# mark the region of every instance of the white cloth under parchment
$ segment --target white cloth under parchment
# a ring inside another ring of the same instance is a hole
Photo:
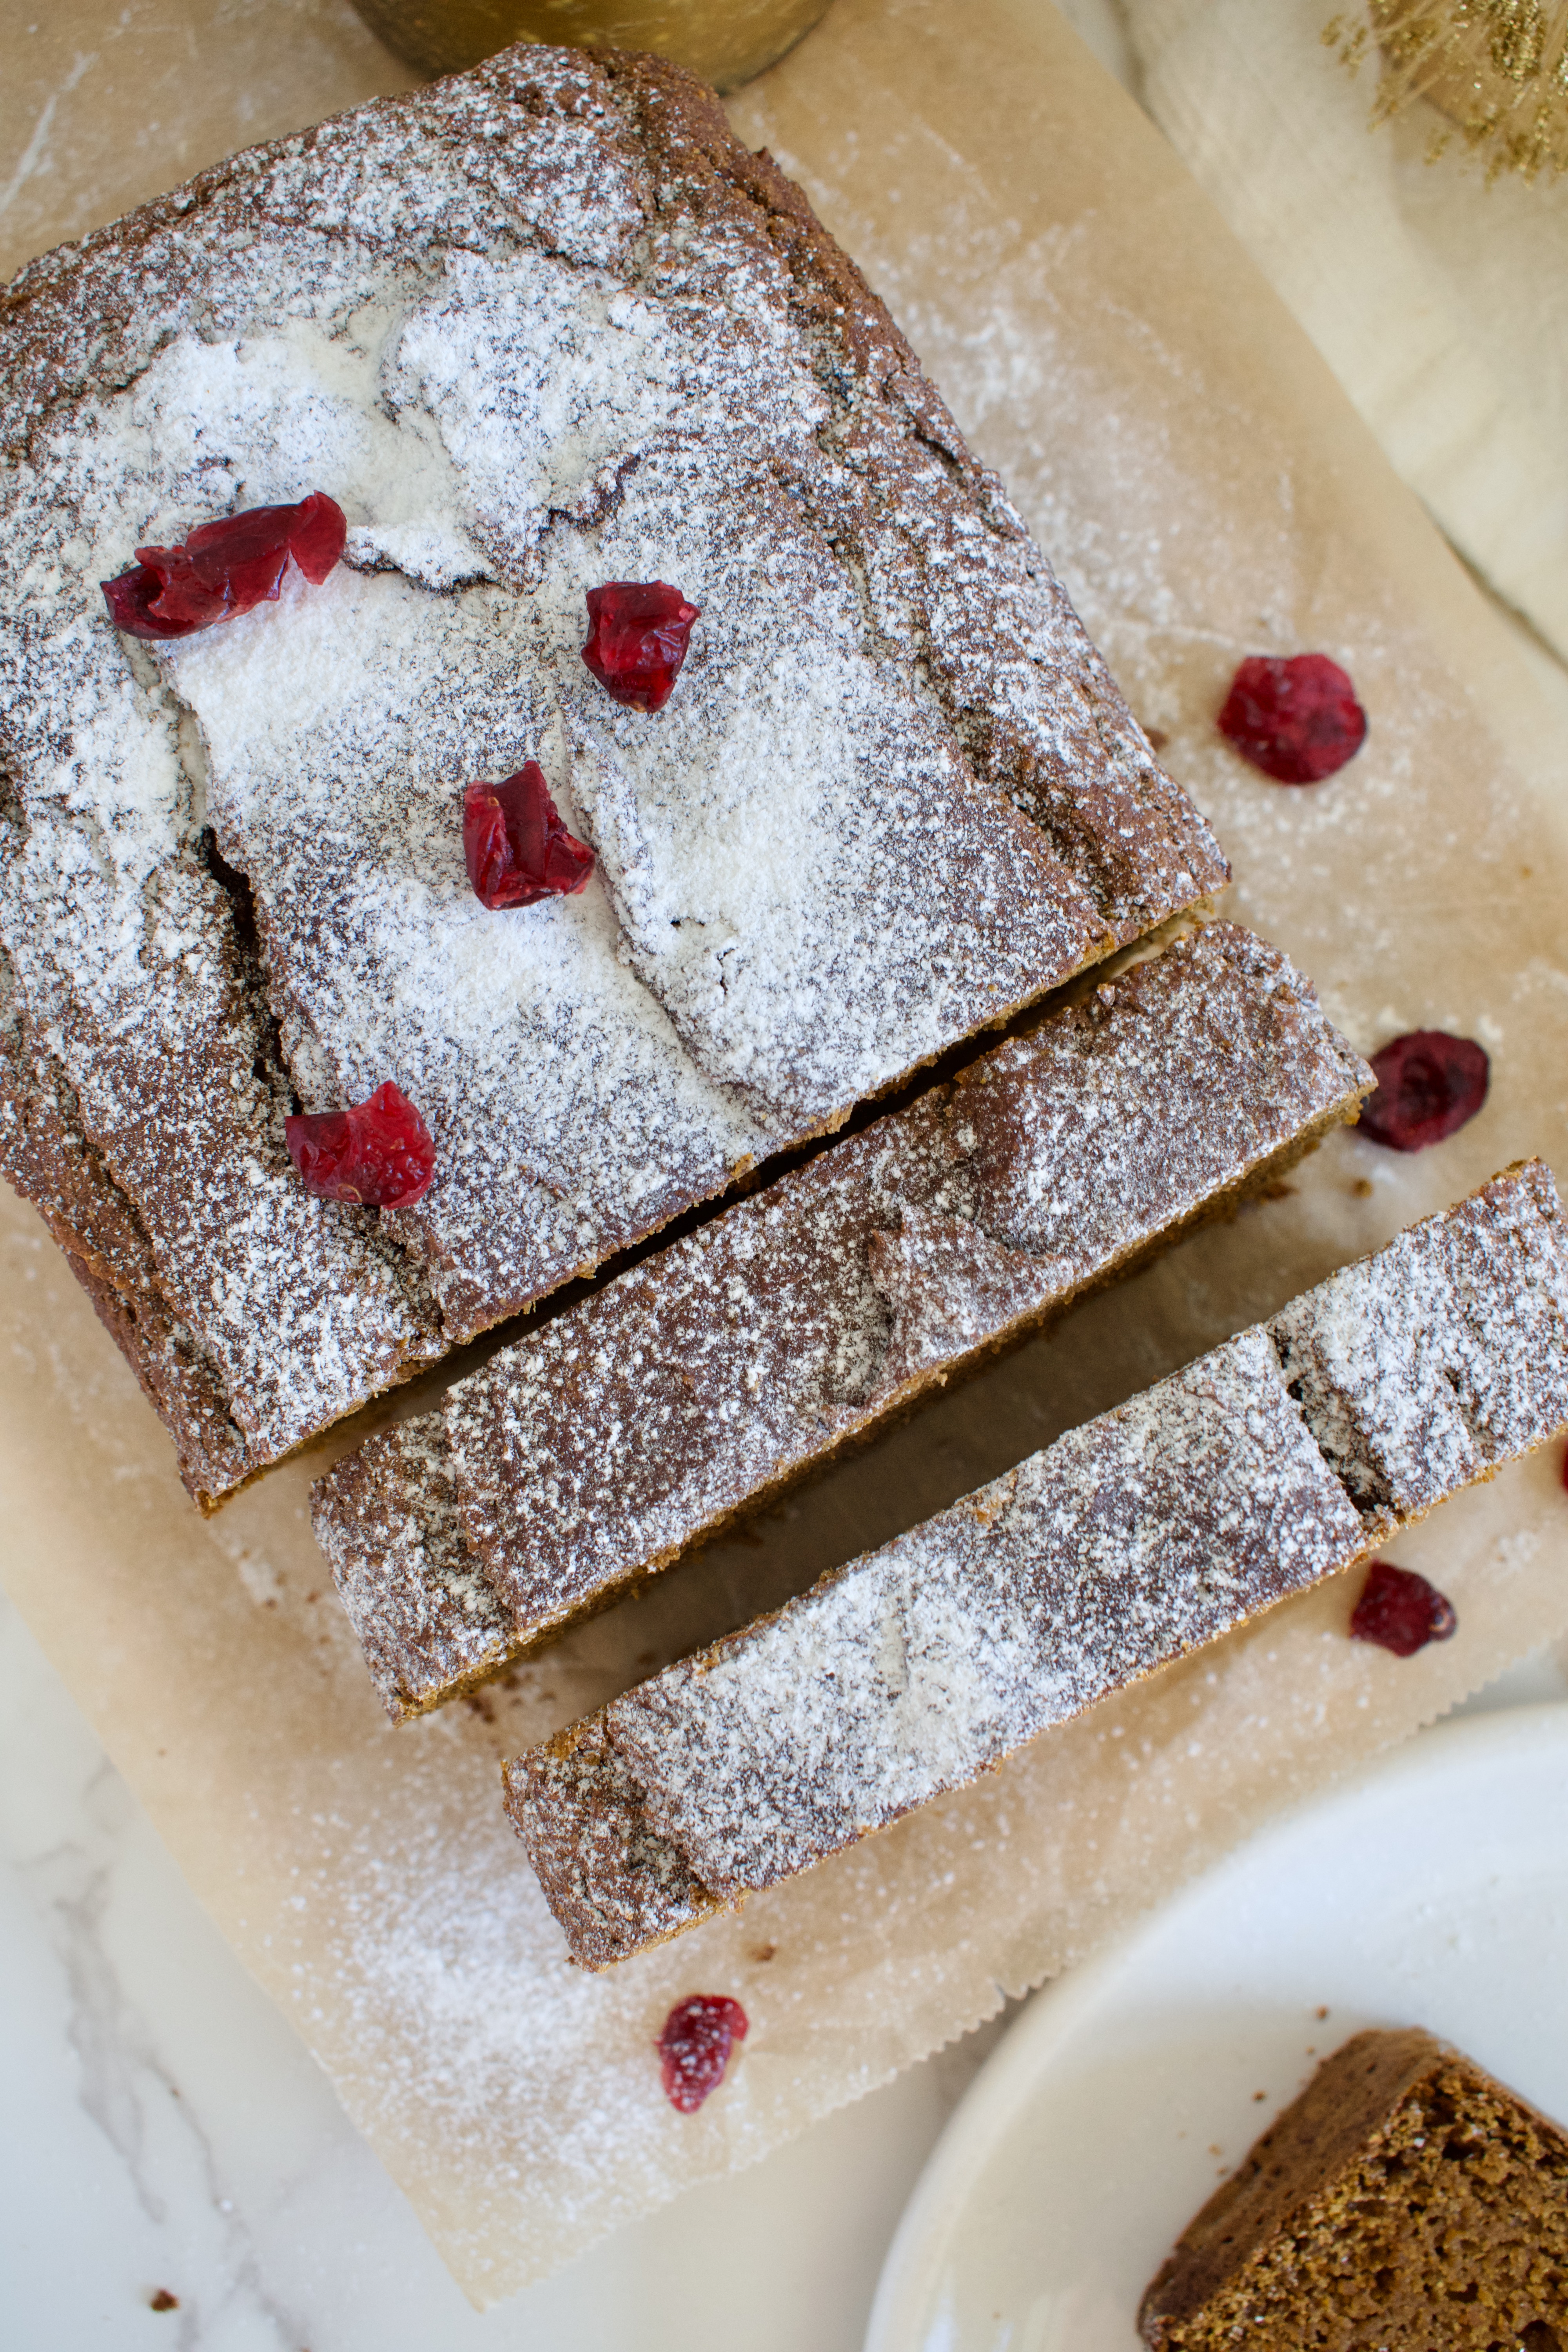
[[[1377,71],[1374,56],[1352,78],[1321,37],[1334,0],[1060,0],[1065,12],[1141,99],[1323,355],[1394,463],[1461,553],[1564,657],[1568,657],[1568,181],[1531,185],[1510,176],[1487,188],[1481,170],[1452,152],[1432,164],[1425,158],[1443,119],[1423,103],[1374,132],[1368,128]]]

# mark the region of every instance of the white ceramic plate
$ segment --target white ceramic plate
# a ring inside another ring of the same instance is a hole
[[[871,2318],[866,2352],[1138,2352],[1136,2315],[1142,2291],[1186,2221],[1329,2052],[1366,2024],[1418,2023],[1446,2036],[1550,2113],[1568,2120],[1568,1706],[1558,1704],[1460,1721],[1418,1738],[1363,1780],[1284,1820],[1192,1885],[1110,1952],[1037,1995],[988,2062],[932,2154],[891,2247]]]

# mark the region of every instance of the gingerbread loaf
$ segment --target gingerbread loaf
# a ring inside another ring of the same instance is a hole
[[[1089,1423],[921,1527],[827,1576],[787,1606],[664,1671],[506,1767],[506,1803],[575,1958],[601,1969],[815,1863],[996,1765],[1009,1751],[1104,1696],[1357,1559],[1442,1497],[1547,1439],[1568,1420],[1568,1230],[1550,1172],[1533,1161],[1512,1170],[1113,1412]]]
[[[1418,2028],[1363,2032],[1332,2054],[1194,2220],[1144,2296],[1140,2326],[1150,2352],[1219,2352],[1242,2343],[1261,2352],[1556,2352],[1568,2343],[1568,2134],[1464,2056]]]
[[[397,1719],[441,1703],[676,1559],[687,1548],[1169,1239],[1194,1217],[1268,1181],[1331,1124],[1352,1118],[1373,1079],[1283,955],[1237,927],[1217,923],[1170,946],[980,1058],[957,1076],[820,1155],[536,1329],[450,1389],[437,1410],[368,1439],[316,1486],[314,1528],[388,1710]]]
[[[975,463],[902,336],[787,180],[733,140],[713,94],[658,59],[519,47],[459,77],[233,159],[152,206],[29,266],[0,299],[5,638],[0,722],[0,1164],[47,1217],[170,1427],[191,1492],[208,1504],[391,1382],[598,1264],[1221,885],[1226,869],[1206,826],[1153,756],[997,482]],[[278,601],[160,646],[119,635],[99,589],[145,542],[174,546],[205,521],[320,491],[345,510],[346,556],[318,587],[290,565]],[[596,865],[584,892],[499,914],[479,904],[463,869],[462,786],[513,773],[531,756]],[[437,1178],[418,1204],[383,1211],[306,1196],[285,1151],[284,1117],[356,1104],[395,1080],[434,1136]],[[657,578],[702,608],[677,692],[657,719],[612,702],[580,658],[587,588]]]

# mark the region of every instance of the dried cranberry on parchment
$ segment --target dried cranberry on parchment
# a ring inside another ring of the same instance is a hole
[[[263,600],[276,600],[290,554],[309,583],[321,585],[340,559],[346,542],[346,520],[334,500],[317,491],[297,504],[253,508],[195,529],[179,547],[138,547],[136,568],[100,584],[115,625],[132,635],[155,640],[180,638],[247,612]]]
[[[742,2004],[728,1997],[692,1995],[676,2005],[669,2013],[656,2045],[660,2055],[663,2086],[669,2102],[682,2113],[693,2113],[722,2081],[733,2044],[745,2037],[749,2022]]]
[[[1468,1122],[1484,1106],[1489,1085],[1489,1058],[1478,1042],[1438,1031],[1423,1030],[1397,1036],[1370,1058],[1379,1086],[1362,1108],[1357,1132],[1373,1142],[1403,1152],[1415,1152],[1444,1139]]]
[[[1286,658],[1254,656],[1241,661],[1215,724],[1245,759],[1277,781],[1293,785],[1321,782],[1345,765],[1360,750],[1367,734],[1367,720],[1348,675],[1328,656],[1312,653]]]
[[[667,702],[686,656],[691,627],[701,612],[676,588],[666,583],[612,582],[586,592],[590,635],[581,652],[585,665],[616,700],[647,713],[657,712]]]
[[[550,895],[570,895],[584,888],[594,863],[593,849],[570,834],[562,822],[540,764],[531,760],[517,772],[498,783],[479,782],[466,787],[463,808],[463,838],[468,874],[477,896],[488,908],[500,909],[531,904]]]
[[[1452,1603],[1423,1576],[1383,1560],[1373,1560],[1350,1623],[1351,1637],[1374,1643],[1401,1657],[1410,1657],[1431,1642],[1450,1639],[1458,1622]]]
[[[423,1196],[432,1181],[435,1168],[435,1147],[421,1115],[393,1082],[376,1089],[364,1102],[340,1111],[293,1116],[285,1119],[287,1147],[307,1191],[319,1197],[383,1208],[407,1207]]]

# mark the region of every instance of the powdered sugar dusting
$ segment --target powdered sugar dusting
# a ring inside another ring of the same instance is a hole
[[[596,1783],[595,1799],[658,1842],[659,1886],[644,1898],[662,1937],[699,1916],[678,1864],[709,1894],[730,1899],[800,1870],[980,1773],[1047,1727],[1364,1554],[1383,1533],[1547,1437],[1568,1418],[1568,1233],[1549,1172],[1531,1162],[1300,1298],[1281,1318],[1241,1335],[880,1549],[827,1575],[809,1594],[626,1693],[593,1720],[625,1792]],[[582,1799],[561,1774],[580,1729],[528,1754],[509,1769],[509,1803],[553,1901],[551,1859]],[[557,1912],[581,1957],[600,1967],[635,1948],[631,1905],[563,1890]],[[1468,1451],[1443,1426],[1436,1400],[1447,1388],[1468,1412]],[[1384,1476],[1384,1494],[1367,1495],[1368,1465]],[[1446,1437],[1423,1462],[1414,1440]]]
[[[69,1104],[71,1123],[93,1141],[105,1183],[121,1194],[131,1240],[111,1257],[121,1286],[173,1328],[206,1402],[184,1412],[163,1391],[191,1485],[219,1492],[313,1426],[332,1420],[434,1348],[434,1313],[371,1218],[352,1218],[302,1193],[286,1157],[280,1120],[289,1105],[263,1010],[253,998],[230,905],[199,855],[201,767],[143,658],[127,656],[89,605],[111,499],[124,488],[117,458],[90,429],[79,444],[79,495],[62,508],[60,478],[45,468],[18,485],[10,546],[22,569],[17,622],[4,649],[5,757],[20,799],[0,856],[0,948],[15,982],[9,1008],[15,1120],[26,1131],[43,1100]]]
[[[959,1080],[829,1150],[492,1359],[419,1423],[422,1452],[411,1462],[405,1432],[374,1437],[318,1486],[314,1522],[392,1711],[431,1705],[451,1687],[446,1651],[431,1629],[451,1618],[460,1680],[469,1673],[463,1612],[426,1538],[434,1514],[447,1549],[492,1591],[500,1625],[492,1664],[678,1553],[717,1520],[813,1461],[1133,1255],[1318,1124],[1347,1113],[1371,1076],[1326,1024],[1307,984],[1264,942],[1215,924],[977,1061]]]
[[[1328,1457],[1372,1525],[1383,1528],[1428,1509],[1441,1496],[1489,1473],[1499,1463],[1549,1438],[1563,1419],[1562,1364],[1568,1343],[1568,1257],[1562,1209],[1550,1174],[1533,1162],[1517,1175],[1488,1186],[1444,1217],[1399,1234],[1376,1258],[1336,1276],[1292,1304],[1270,1326],[1286,1373]],[[1500,1345],[1495,1319],[1506,1301],[1507,1345]]]
[[[604,1718],[610,1743],[645,1790],[648,1817],[710,1891],[726,1896],[773,1882],[974,1776],[1048,1726],[1341,1563],[1362,1541],[1361,1525],[1285,1394],[1266,1336],[1252,1331],[1081,1430],[713,1653],[677,1666],[612,1704]]]
[[[728,1183],[740,1163],[840,1119],[855,1102],[1216,885],[1225,869],[1204,824],[1158,771],[1047,570],[885,318],[772,169],[731,143],[709,102],[663,68],[521,50],[468,77],[257,153],[25,277],[11,300],[10,442],[21,449],[4,548],[26,619],[13,673],[6,751],[33,828],[0,905],[26,1018],[43,1025],[89,1132],[188,1129],[179,1200],[117,1151],[112,1168],[237,1432],[230,1462],[186,1465],[214,1493],[428,1354],[491,1323]],[[140,542],[314,488],[337,497],[350,521],[348,564],[316,592],[291,574],[278,603],[151,656],[111,633],[96,587]],[[437,1141],[437,1181],[416,1209],[312,1216],[291,1199],[280,1116],[357,1098],[395,1078]],[[563,815],[599,852],[587,892],[520,916],[477,908],[461,876],[460,787],[540,756]],[[608,704],[580,663],[584,587],[609,576],[674,579],[705,611],[677,698],[657,721]],[[167,1100],[142,1068],[168,1035],[202,1045]],[[255,939],[202,848],[204,828],[254,896]],[[240,1221],[189,1180],[209,1163],[252,1202]],[[112,1103],[98,1062],[103,1032],[129,1042]],[[297,1328],[281,1297],[289,1267],[309,1298]],[[182,1003],[149,980],[178,967]]]

